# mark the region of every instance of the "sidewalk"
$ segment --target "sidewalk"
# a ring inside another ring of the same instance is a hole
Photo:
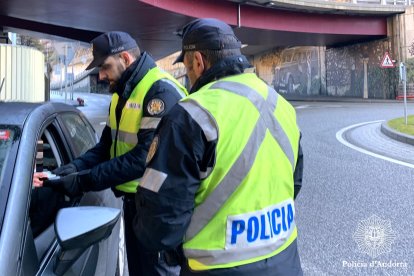
[[[401,103],[404,101],[401,99],[375,99],[355,97],[326,96],[314,95],[310,96],[306,96],[287,94],[280,93],[280,95],[289,101],[302,101],[307,102],[305,101],[316,102],[342,102],[369,103]],[[414,102],[413,99],[406,98],[408,102]]]
[[[77,100],[75,100],[79,97],[85,96],[83,95],[87,93],[76,92],[73,92],[73,100],[72,98],[71,100],[72,92],[69,91],[65,93],[65,91],[59,92],[61,91],[55,90],[51,90],[50,93],[50,101],[57,102],[61,102],[66,103],[70,105],[77,106],[79,106],[79,104]]]
[[[103,101],[101,100],[107,101],[109,102],[112,96],[113,95],[107,94],[101,94],[86,92],[73,92],[73,96],[71,91],[67,91],[66,96],[64,91],[61,92],[57,90],[51,90],[50,93],[50,101],[68,103],[66,104],[72,105],[77,107],[82,105],[79,104],[78,98],[83,99],[84,106],[86,106],[92,104],[97,101]]]

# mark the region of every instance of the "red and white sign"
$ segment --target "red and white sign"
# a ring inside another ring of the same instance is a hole
[[[385,52],[384,56],[381,63],[381,67],[384,68],[393,68],[395,67],[393,62],[388,52]]]

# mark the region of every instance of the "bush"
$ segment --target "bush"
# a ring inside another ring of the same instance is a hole
[[[405,66],[406,64],[407,81],[407,83],[414,83],[414,58],[412,58],[407,60]]]

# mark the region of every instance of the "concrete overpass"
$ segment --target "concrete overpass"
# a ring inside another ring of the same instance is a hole
[[[404,11],[404,7],[377,4],[369,5],[323,1],[305,1],[281,0],[277,1],[259,0],[248,1],[244,0],[170,0],[166,1],[152,0],[124,0],[115,2],[111,0],[62,0],[58,1],[42,0],[20,0],[0,1],[0,24],[4,31],[12,31],[20,33],[24,30],[88,42],[101,32],[112,30],[121,30],[131,33],[137,40],[143,49],[148,50],[156,59],[164,57],[180,49],[180,42],[173,32],[193,18],[202,17],[213,17],[218,18],[235,27],[235,32],[244,43],[249,45],[243,49],[245,55],[251,55],[278,46],[285,47],[294,45],[301,46],[337,46],[369,41],[387,37],[389,30],[386,19]]]

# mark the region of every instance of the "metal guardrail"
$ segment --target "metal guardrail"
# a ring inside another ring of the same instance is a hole
[[[356,4],[366,4],[385,5],[392,5],[407,6],[414,5],[414,0],[326,0],[324,1],[333,2],[351,3]]]

